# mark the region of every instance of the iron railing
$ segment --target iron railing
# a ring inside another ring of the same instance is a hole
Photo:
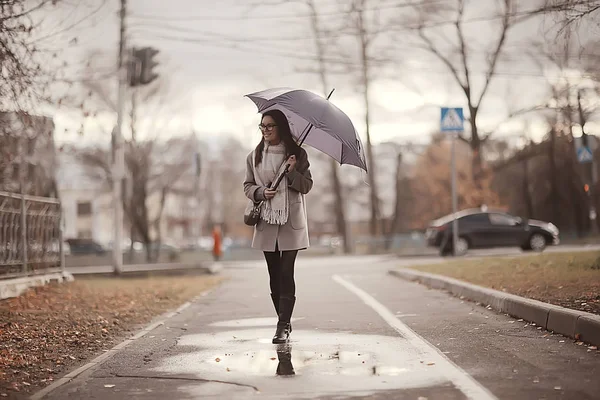
[[[5,192],[0,192],[0,279],[14,278],[61,271],[64,269],[63,242],[61,223],[61,203],[56,199],[31,196]]]

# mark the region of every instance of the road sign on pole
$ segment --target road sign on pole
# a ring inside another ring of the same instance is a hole
[[[457,203],[456,155],[456,140],[458,133],[464,131],[464,116],[462,108],[449,108],[443,107],[441,109],[440,130],[443,132],[453,132],[452,137],[451,164],[452,186],[452,200],[453,214],[456,215],[458,206]],[[458,234],[458,220],[454,217],[452,225],[452,247],[453,255],[457,256]]]
[[[464,117],[462,108],[441,108],[441,132],[462,132],[464,129]]]

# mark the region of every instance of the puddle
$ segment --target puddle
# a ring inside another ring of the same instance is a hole
[[[255,318],[236,320],[226,321],[222,321],[209,324],[209,326],[220,327],[267,327],[276,326],[278,319],[275,317],[271,318]],[[293,322],[304,319],[304,317],[299,318],[292,318],[291,322]]]
[[[178,345],[187,347],[187,352],[167,358],[152,370],[166,374],[189,374],[205,379],[250,384],[264,390],[286,393],[320,393],[329,392],[342,393],[399,389],[422,388],[449,383],[442,368],[431,362],[431,355],[414,347],[404,338],[373,335],[360,335],[349,333],[334,333],[294,330],[290,345],[271,345],[273,328],[234,330],[207,334],[187,335],[180,338]],[[235,321],[221,322],[219,326],[240,326]],[[260,318],[244,322],[253,326]]]

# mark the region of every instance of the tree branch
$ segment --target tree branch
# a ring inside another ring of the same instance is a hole
[[[431,40],[427,37],[422,26],[418,30],[418,32],[420,37],[426,44],[429,51],[436,56],[439,60],[443,62],[450,71],[457,82],[461,87],[466,95],[467,91],[467,87],[465,83],[461,79],[456,69],[449,59],[442,54],[433,44]]]
[[[504,0],[505,8],[502,23],[502,28],[501,32],[500,37],[494,50],[492,54],[492,58],[489,65],[488,70],[486,73],[486,79],[478,100],[476,106],[478,109],[490,85],[492,79],[495,73],[498,60],[506,39],[507,33],[510,26],[511,0]]]
[[[463,88],[467,97],[468,102],[469,102],[471,106],[471,88],[470,75],[467,52],[467,48],[465,39],[464,34],[462,28],[462,21],[464,14],[464,0],[458,0],[458,11],[457,18],[455,22],[455,25],[460,45],[460,51],[463,67],[465,78],[465,84]]]

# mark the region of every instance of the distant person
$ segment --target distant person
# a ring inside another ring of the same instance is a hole
[[[273,343],[286,343],[292,330],[291,319],[296,299],[295,294],[294,265],[298,251],[309,247],[308,227],[304,195],[310,191],[313,185],[307,154],[296,142],[291,133],[289,123],[285,115],[280,110],[271,110],[264,113],[259,127],[262,133],[262,139],[253,152],[248,155],[244,191],[246,196],[253,201],[264,201],[259,222],[255,225],[252,248],[263,251],[266,261],[270,278],[271,297],[278,316],[278,321]],[[267,189],[285,167],[287,161],[290,165],[289,171],[275,190]]]
[[[221,226],[216,224],[213,228],[213,255],[214,261],[218,261],[221,259],[222,255],[222,233]]]

